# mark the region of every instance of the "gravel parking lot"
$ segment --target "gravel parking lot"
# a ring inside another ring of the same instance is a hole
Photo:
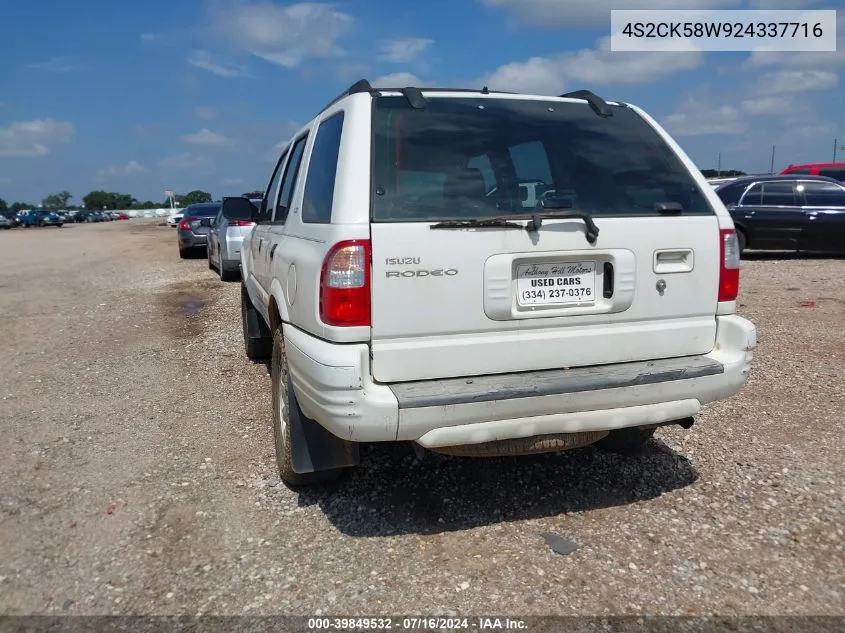
[[[296,494],[280,484],[274,465],[267,366],[248,362],[242,349],[238,284],[222,284],[202,259],[179,261],[174,230],[148,219],[0,233],[0,394],[0,510],[0,611],[4,614],[442,614],[845,614],[845,259],[758,256],[744,261],[740,311],[758,326],[759,346],[750,382],[738,397],[707,407],[692,430],[664,429],[642,457],[622,457],[586,448],[557,456],[477,460],[435,456],[418,463],[407,446],[368,447],[361,468],[341,483]],[[576,552],[563,556],[552,552],[543,539],[550,532],[578,543]]]

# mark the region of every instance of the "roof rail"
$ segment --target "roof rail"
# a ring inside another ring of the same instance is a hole
[[[588,90],[578,90],[558,95],[562,98],[573,98],[586,100],[587,102],[596,114],[603,118],[613,117],[613,112],[609,105],[600,97]]]
[[[321,113],[339,101],[347,96],[354,94],[373,91],[372,87],[367,79],[360,79],[349,87],[349,88],[338,95],[327,104],[321,111]]]

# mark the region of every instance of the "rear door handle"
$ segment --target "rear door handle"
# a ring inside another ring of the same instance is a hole
[[[273,260],[275,249],[276,251],[277,243],[275,243],[271,246],[269,254],[271,260],[272,258]]]
[[[694,268],[694,253],[692,249],[664,249],[655,251],[654,256],[653,271],[658,274],[677,273],[691,272]]]

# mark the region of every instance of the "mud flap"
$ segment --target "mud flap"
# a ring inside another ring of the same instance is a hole
[[[290,428],[292,469],[297,473],[306,473],[358,466],[360,459],[358,443],[346,441],[332,434],[317,422],[306,417],[301,410],[297,401],[291,380],[288,375],[288,394],[289,402],[288,413],[288,424]]]

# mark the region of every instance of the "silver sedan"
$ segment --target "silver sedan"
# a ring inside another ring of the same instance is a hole
[[[222,209],[213,220],[207,243],[207,248],[209,268],[217,270],[222,281],[230,281],[238,279],[240,274],[240,257],[242,245],[253,229],[256,223],[239,220],[228,220],[222,215]],[[261,205],[261,200],[251,200],[256,207]]]

